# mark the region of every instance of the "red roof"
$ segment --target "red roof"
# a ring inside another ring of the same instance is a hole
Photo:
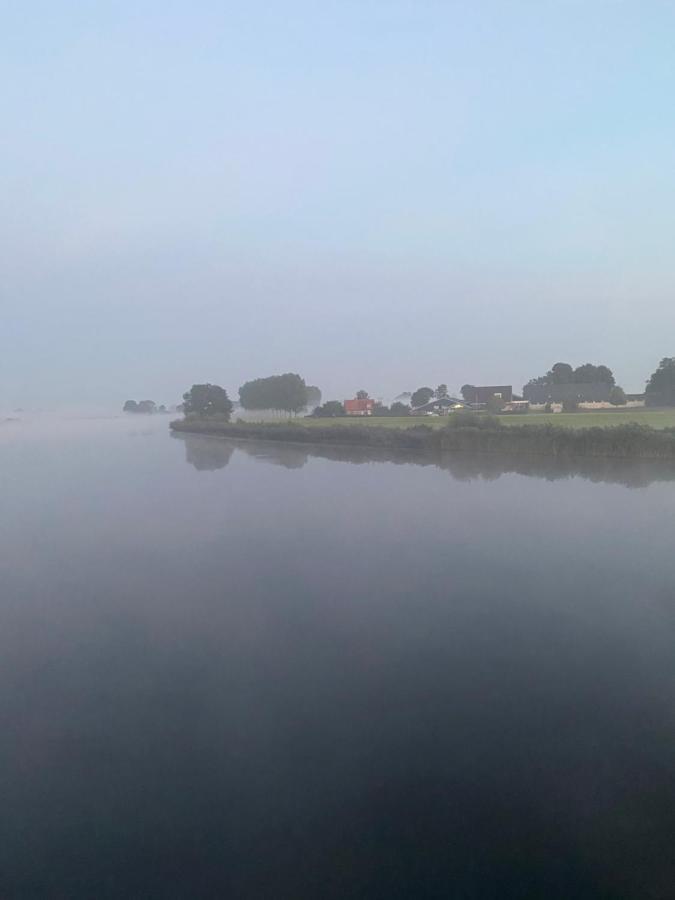
[[[375,402],[372,398],[368,398],[366,399],[352,399],[344,401],[344,407],[346,412],[364,412],[374,408]]]

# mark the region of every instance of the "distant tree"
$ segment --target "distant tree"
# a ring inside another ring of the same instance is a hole
[[[552,366],[549,375],[550,376],[549,383],[556,384],[566,384],[572,382],[574,377],[574,371],[571,365],[567,363],[559,362]]]
[[[225,389],[217,385],[209,384],[196,384],[187,392],[183,395],[185,415],[214,416],[219,416],[229,421],[233,407]]]
[[[309,408],[315,408],[321,404],[322,394],[321,390],[315,386],[306,386],[306,406]]]
[[[387,406],[380,402],[376,402],[374,406],[372,411],[372,415],[381,417],[390,415],[390,410]]]
[[[143,400],[138,403],[137,411],[140,413],[151,414],[156,412],[156,405],[154,401],[150,400]]]
[[[124,403],[123,410],[125,412],[138,412],[138,403],[134,400],[128,400]]]
[[[248,382],[241,386],[239,390],[240,401],[243,408],[249,410],[259,410],[270,409],[291,414],[299,412],[307,406],[307,388],[304,381],[299,375],[292,373],[287,373],[282,375],[256,379]]]
[[[440,384],[435,391],[435,397],[439,399],[448,397],[448,386],[445,384]]]
[[[587,363],[575,368],[573,375],[573,379],[575,383],[606,383],[614,386],[615,381],[613,373],[607,366],[601,365],[597,366],[589,363]]]
[[[158,408],[158,412],[164,414],[168,412],[167,408],[166,407],[164,404],[161,404]]]
[[[651,375],[646,387],[645,399],[648,406],[675,406],[675,357],[667,357],[662,359],[656,371]]]
[[[345,412],[343,404],[339,401],[334,400],[332,401],[328,401],[315,409],[313,415],[317,417],[340,417],[345,416]]]
[[[563,400],[562,404],[562,408],[563,412],[577,412],[579,405],[578,398],[571,397]]]
[[[433,389],[426,387],[419,387],[413,394],[411,398],[411,406],[414,408],[425,405],[431,400],[434,395]]]
[[[407,416],[410,412],[410,406],[401,402],[397,401],[391,404],[390,411],[391,416]]]
[[[363,400],[369,399],[369,395],[367,391],[363,390],[359,390],[356,394],[356,399]]]
[[[462,386],[460,391],[464,400],[468,402],[474,402],[475,400],[477,390],[475,386],[470,384],[466,384]]]
[[[583,364],[575,369],[568,363],[558,362],[543,376],[531,379],[527,384],[532,385],[555,385],[577,383],[587,384],[592,383],[603,383],[613,385],[615,381],[612,371],[607,366],[601,365],[597,366],[590,363]]]
[[[609,400],[612,405],[617,406],[621,406],[626,405],[627,401],[626,395],[621,387],[615,385],[610,392],[610,396]]]

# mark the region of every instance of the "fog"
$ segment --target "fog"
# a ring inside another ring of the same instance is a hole
[[[115,409],[128,397],[145,396],[173,404],[193,381],[219,382],[233,394],[245,379],[296,370],[328,397],[348,397],[360,386],[387,398],[422,384],[511,383],[518,388],[558,359],[607,362],[626,390],[639,391],[660,358],[673,352],[667,337],[675,325],[671,256],[675,179],[671,160],[675,126],[666,114],[675,86],[671,41],[675,10],[666,4],[374,3],[201,3],[195,6],[154,2],[85,5],[67,2],[6,6],[1,15],[4,138],[0,151],[0,228],[1,304],[0,407]]]

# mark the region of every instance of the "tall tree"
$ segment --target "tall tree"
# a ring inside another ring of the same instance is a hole
[[[369,395],[367,391],[363,390],[359,390],[356,394],[356,399],[363,400],[369,399]]]
[[[433,389],[426,387],[419,387],[413,394],[411,398],[411,406],[414,408],[425,405],[431,400],[434,395]]]
[[[310,408],[316,408],[321,404],[322,394],[321,390],[315,386],[306,386],[306,406]]]
[[[646,387],[646,403],[650,406],[675,406],[675,357],[667,357],[662,359],[656,371],[651,375]]]
[[[183,395],[184,402],[183,407],[185,415],[214,416],[219,416],[229,421],[233,407],[225,389],[217,385],[208,384],[196,384]]]
[[[575,383],[606,383],[614,386],[615,380],[612,372],[607,366],[601,365],[597,366],[590,363],[586,363],[578,367],[574,371],[574,375],[573,379]]]
[[[299,375],[292,373],[287,373],[282,375],[256,379],[248,382],[240,387],[239,392],[242,407],[248,410],[264,410],[268,409],[290,413],[298,413],[307,406],[307,390],[304,380]]]
[[[435,391],[435,397],[440,399],[448,397],[448,386],[445,384],[440,384]]]
[[[607,366],[588,363],[581,365],[575,369],[568,363],[558,362],[543,376],[531,379],[527,384],[532,385],[554,385],[578,383],[587,384],[593,384],[600,383],[614,385],[615,381],[612,371]]]
[[[124,403],[123,410],[125,412],[138,412],[138,405],[137,401],[133,400],[128,400]]]

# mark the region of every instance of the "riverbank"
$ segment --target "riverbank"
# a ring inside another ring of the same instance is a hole
[[[636,424],[572,429],[550,425],[516,425],[505,427],[498,420],[477,418],[471,422],[451,421],[445,428],[432,428],[424,424],[403,428],[368,426],[357,424],[305,425],[297,422],[279,423],[231,423],[215,420],[191,418],[173,421],[170,427],[176,432],[215,435],[231,438],[283,442],[426,451],[458,451],[462,452],[563,457],[587,456],[629,459],[646,459],[675,460],[675,431],[654,429]]]

